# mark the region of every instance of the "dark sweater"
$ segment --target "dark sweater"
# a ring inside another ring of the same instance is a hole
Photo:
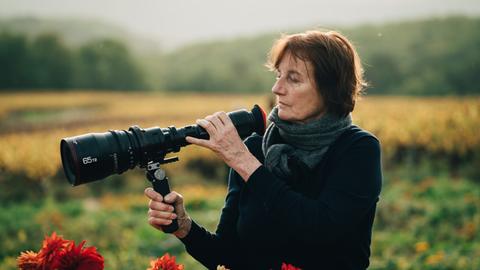
[[[234,171],[230,169],[228,192],[217,229],[215,234],[209,232],[194,222],[188,235],[181,240],[185,245],[187,252],[209,269],[216,269],[216,265],[223,265],[231,269],[279,269],[282,261],[304,269],[366,269],[369,264],[371,234],[375,211],[381,188],[382,180],[380,149],[380,144],[374,136],[356,127],[352,126],[332,144],[319,165],[312,170],[293,159],[289,161],[296,177],[287,181],[279,179],[264,166],[260,166],[246,182]],[[264,158],[261,149],[262,136],[254,135],[246,139],[245,143],[251,152],[263,163]]]

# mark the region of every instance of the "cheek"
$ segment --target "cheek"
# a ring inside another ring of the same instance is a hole
[[[294,112],[296,117],[302,120],[313,116],[321,113],[324,109],[323,100],[315,89],[308,88],[303,91],[299,91],[296,93],[294,106],[292,108]]]
[[[294,102],[293,103],[293,107],[297,113],[299,113],[310,110],[316,102],[315,103],[316,97],[311,92],[304,89],[300,90],[302,91],[296,91],[294,94],[293,98]]]

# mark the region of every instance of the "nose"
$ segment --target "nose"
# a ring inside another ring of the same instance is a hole
[[[276,95],[285,95],[285,89],[283,84],[283,80],[280,78],[279,78],[272,87],[272,93],[274,93]]]

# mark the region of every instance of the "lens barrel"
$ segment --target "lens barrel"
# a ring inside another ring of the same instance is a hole
[[[137,166],[145,167],[149,161],[164,158],[166,154],[179,151],[183,147],[189,144],[185,139],[186,136],[208,139],[208,133],[201,127],[197,125],[191,125],[177,129],[173,126],[166,128],[153,127],[145,129],[135,126],[130,127],[129,130],[112,130],[102,133],[91,133],[62,139],[60,145],[62,163],[67,180],[74,186],[102,179],[110,175],[122,173]],[[251,112],[244,109],[227,113],[242,139],[248,137],[254,132],[263,135],[266,128],[266,113],[256,104]]]

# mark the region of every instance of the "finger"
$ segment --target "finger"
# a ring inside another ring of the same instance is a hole
[[[172,223],[172,220],[168,219],[164,219],[160,218],[149,217],[148,220],[149,224],[153,226],[161,226],[168,225]]]
[[[160,193],[156,192],[153,188],[150,187],[145,189],[144,194],[150,199],[156,201],[161,202],[163,201],[163,197]]]
[[[210,116],[206,117],[206,120],[210,121],[215,127],[217,131],[224,128],[224,124],[216,114],[215,112],[215,114]]]
[[[197,124],[205,129],[210,136],[215,135],[216,131],[216,129],[212,122],[209,121],[205,119],[197,119],[196,122]]]
[[[232,120],[230,118],[225,112],[221,111],[221,112],[216,113],[220,119],[226,127],[234,127]]]
[[[153,210],[162,211],[172,212],[174,211],[174,207],[172,205],[161,202],[156,201],[152,200],[150,200],[149,204],[149,208]]]
[[[165,196],[165,202],[172,204],[178,205],[183,203],[183,196],[175,191],[173,191],[171,192]]]
[[[169,219],[173,219],[177,218],[177,217],[176,213],[171,212],[159,211],[154,210],[150,209],[148,211],[148,215],[149,217],[158,218]]]
[[[185,140],[190,143],[193,144],[208,148],[210,148],[210,145],[208,140],[200,139],[189,136],[186,136]]]

